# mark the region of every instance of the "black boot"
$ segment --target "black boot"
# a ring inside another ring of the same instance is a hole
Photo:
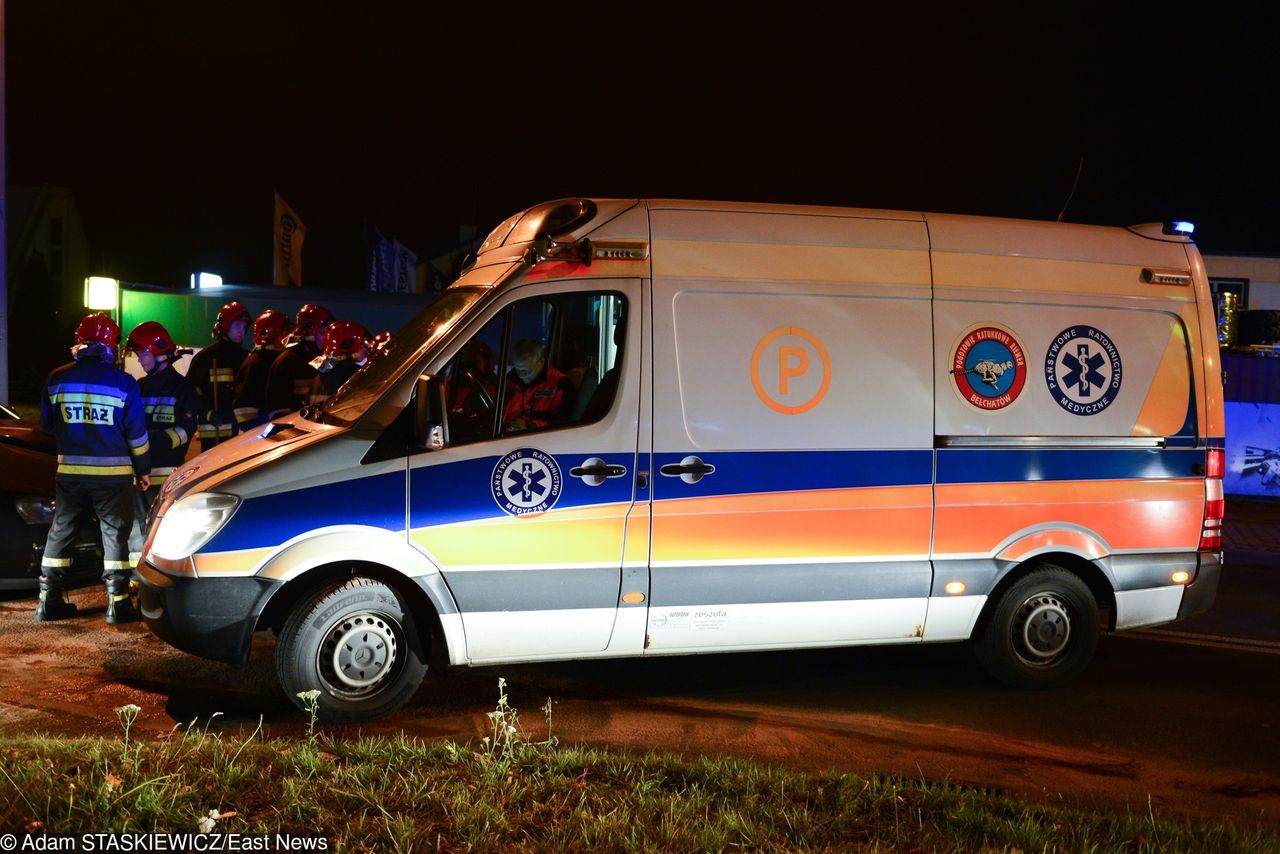
[[[112,585],[107,586],[107,600],[106,623],[112,625],[135,622],[142,618],[129,594],[127,582],[118,586]]]
[[[75,616],[77,611],[76,605],[65,601],[62,585],[43,577],[39,581],[39,598],[35,615],[35,620],[39,622],[61,620]]]

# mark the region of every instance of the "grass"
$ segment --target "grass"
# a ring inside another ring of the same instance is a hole
[[[226,737],[189,727],[156,741],[91,738],[0,740],[0,833],[214,832],[323,834],[338,851],[668,851],[773,850],[1105,852],[1116,851],[1280,851],[1280,837],[1264,829],[1139,813],[1105,814],[1034,805],[995,794],[912,780],[794,772],[736,759],[693,759],[569,747],[511,737],[485,740],[473,746],[405,738],[340,740],[321,733],[305,741]]]

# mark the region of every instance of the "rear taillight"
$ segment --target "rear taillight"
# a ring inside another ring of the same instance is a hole
[[[1204,551],[1215,551],[1222,549],[1222,530],[1225,508],[1223,481],[1225,470],[1225,451],[1221,449],[1209,449],[1207,453],[1205,486],[1206,492],[1205,510],[1201,536],[1198,549]]]
[[[1206,477],[1211,478],[1222,479],[1225,474],[1225,450],[1221,449],[1209,449],[1207,452],[1206,467]]]

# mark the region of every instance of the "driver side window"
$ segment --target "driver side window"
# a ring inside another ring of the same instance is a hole
[[[505,308],[464,345],[441,373],[444,377],[449,444],[456,445],[589,423],[600,419],[612,409],[627,317],[625,299],[618,293],[578,293],[523,300]]]

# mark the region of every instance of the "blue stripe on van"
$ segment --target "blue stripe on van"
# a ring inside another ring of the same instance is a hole
[[[790,451],[766,452],[655,453],[653,478],[655,498],[703,496],[866,487],[928,485],[932,483],[933,450]],[[694,484],[686,484],[679,477],[661,475],[661,467],[679,463],[688,455],[697,455],[704,463],[715,466],[715,471]]]
[[[701,453],[697,456],[717,469],[693,485],[659,473],[662,466],[678,462],[688,454],[656,453],[650,478],[655,500],[828,489],[928,485],[933,482],[934,450],[745,452]],[[398,472],[248,499],[229,523],[205,548],[205,552],[276,546],[307,531],[330,525],[358,524],[398,531],[404,528],[404,475]],[[1025,449],[957,448],[937,450],[937,483],[945,484],[1198,477],[1205,460],[1204,449]],[[411,528],[492,518],[504,515],[492,496],[490,481],[497,455],[414,469],[409,478],[414,499],[410,521]],[[593,488],[567,473],[591,454],[556,455],[562,474],[562,492],[554,507],[563,509],[630,500],[634,486],[635,458],[632,454],[600,454],[607,463],[625,466],[629,474]]]
[[[1204,475],[1194,469],[1205,464],[1205,451],[1192,449],[1010,449],[956,448],[938,450],[937,483],[945,484],[1127,479],[1151,479],[1190,478]]]
[[[213,552],[276,546],[310,530],[333,525],[364,525],[402,531],[404,523],[404,475],[403,471],[251,498],[243,502],[227,525],[201,551]]]
[[[251,498],[238,508],[230,523],[202,550],[212,552],[276,546],[310,530],[333,525],[366,525],[401,532],[405,525],[405,477],[402,471],[385,474]],[[414,469],[410,475],[410,491],[414,498],[410,522],[412,528],[493,518],[505,515],[492,496],[490,481],[498,455]],[[562,476],[562,490],[554,508],[560,509],[630,501],[634,482],[635,454],[595,454],[607,463],[624,466],[628,474],[593,488],[568,473],[593,454],[556,455]]]

